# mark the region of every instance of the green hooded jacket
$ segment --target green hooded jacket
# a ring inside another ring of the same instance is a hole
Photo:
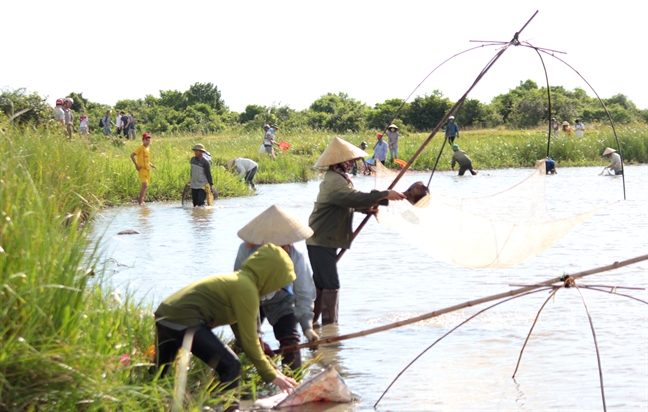
[[[242,264],[242,269],[234,273],[210,276],[193,283],[176,292],[162,302],[155,312],[156,320],[164,319],[181,325],[192,326],[200,325],[202,321],[212,328],[217,326],[237,324],[238,336],[245,352],[265,382],[272,382],[278,374],[265,356],[260,345],[257,329],[257,315],[260,304],[259,297],[282,288],[296,279],[293,263],[288,254],[278,246],[266,244]]]
[[[387,197],[389,191],[380,191],[362,192],[353,188],[352,184],[348,183],[344,177],[330,169],[326,172],[318,194],[313,211],[309,219],[309,225],[315,234],[306,240],[307,245],[349,249],[353,232],[352,224],[354,209],[365,209],[378,204],[379,199]]]

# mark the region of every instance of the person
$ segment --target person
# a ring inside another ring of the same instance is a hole
[[[255,186],[253,180],[255,175],[258,170],[258,164],[252,160],[247,158],[237,158],[227,162],[226,167],[227,170],[232,170],[230,169],[235,168],[239,176],[244,179],[245,183],[250,185],[253,189]]]
[[[545,162],[546,170],[546,174],[557,174],[555,161],[551,158],[550,157],[546,157]]]
[[[131,111],[128,116],[129,120],[127,134],[127,140],[135,140],[136,126],[137,120]]]
[[[366,152],[336,136],[317,161],[314,167],[328,167],[323,180],[312,212],[309,219],[309,225],[314,231],[314,235],[306,240],[309,258],[313,272],[313,278],[316,288],[316,297],[314,311],[314,323],[322,316],[322,325],[338,322],[338,297],[340,286],[337,264],[337,248],[348,249],[351,245],[353,231],[352,227],[354,211],[375,215],[379,202],[387,200],[400,200],[405,198],[404,194],[391,190],[364,192],[354,189],[352,182],[347,173],[352,169],[355,160],[368,156]]]
[[[54,119],[61,124],[62,127],[65,128],[65,114],[63,109],[63,105],[64,105],[63,99],[59,98],[60,99],[57,99],[55,104]]]
[[[383,134],[377,134],[377,141],[374,147],[374,158],[378,160],[384,165],[386,161],[387,156],[388,146],[383,140]]]
[[[356,176],[359,170],[361,173],[366,174],[367,168],[367,164],[363,157],[361,160],[360,158],[360,168],[358,168],[358,160],[354,161],[354,165],[352,169],[352,176]],[[360,145],[360,149],[364,151],[367,147],[367,143],[363,141]]]
[[[265,152],[275,160],[276,157],[273,146],[275,143],[275,131],[278,130],[278,126],[276,124],[272,124],[266,131],[264,143]]]
[[[552,130],[554,134],[554,137],[559,137],[559,126],[555,117],[552,117],[551,120],[550,127],[549,125],[549,129],[550,133]]]
[[[126,113],[122,112],[122,119],[121,117],[122,123],[122,133],[125,139],[128,140],[129,138],[128,133],[130,125],[131,120],[129,116]]]
[[[456,145],[452,145],[453,154],[452,159],[451,166],[454,171],[455,163],[458,163],[460,167],[458,175],[463,176],[468,169],[472,175],[476,175],[478,173],[473,169],[471,160],[464,151],[460,150],[459,146],[455,144]]]
[[[148,133],[144,133],[142,137],[142,145],[136,148],[134,152],[130,156],[130,157],[138,172],[141,184],[139,199],[139,205],[144,205],[144,200],[150,177],[150,168],[156,169],[156,166],[150,162],[150,154],[149,147],[151,140],[151,135]]]
[[[608,157],[610,160],[610,165],[605,168],[611,172],[611,174],[618,175],[623,175],[623,166],[621,157],[616,151],[616,150],[608,147],[604,150],[603,155]]]
[[[73,129],[73,124],[74,116],[71,108],[74,102],[73,99],[68,97],[64,101],[63,110],[64,114],[65,132],[66,136],[70,139],[72,139]]]
[[[575,126],[574,124],[575,133],[577,138],[581,138],[585,135],[584,134],[585,127],[583,123],[581,123],[580,119],[575,119]]]
[[[122,121],[123,111],[121,112],[118,111],[116,117],[115,126],[116,124],[116,133],[117,137],[120,137],[120,135],[122,132]]]
[[[103,130],[104,136],[111,136],[111,125],[112,121],[110,116],[111,112],[110,110],[107,110],[103,118],[102,117]]]
[[[450,144],[454,144],[454,142],[455,138],[459,138],[459,130],[458,126],[455,122],[455,117],[451,115],[448,119],[448,124],[446,125],[445,136],[448,141]]]
[[[85,114],[85,111],[81,110],[80,115],[80,119],[79,132],[80,136],[88,136],[89,134],[88,118]]]
[[[195,156],[190,159],[191,171],[190,183],[193,206],[196,207],[205,206],[205,202],[207,198],[207,189],[216,197],[215,190],[212,179],[210,163],[202,154],[206,152],[205,147],[201,144],[197,144],[192,147]]]
[[[280,247],[272,244],[268,244],[261,247],[241,265],[241,270],[228,274],[212,275],[192,283],[165,299],[155,311],[156,339],[156,367],[161,368],[160,375],[164,377],[173,363],[187,333],[192,335],[191,352],[216,371],[222,383],[227,383],[226,390],[238,387],[241,368],[240,361],[234,352],[210,330],[218,326],[230,325],[235,335],[241,343],[246,354],[263,380],[272,383],[284,391],[292,389],[296,386],[296,381],[276,370],[264,355],[257,332],[257,318],[260,302],[259,297],[284,288],[296,279],[294,266],[288,254]]]
[[[390,162],[393,163],[394,159],[398,159],[398,143],[399,135],[397,125],[391,124],[388,128],[388,142],[390,157]]]
[[[568,136],[566,137],[570,137],[572,132],[572,129],[569,123],[570,122],[564,121],[562,124],[562,132]]]
[[[311,342],[318,340],[319,336],[313,331],[313,304],[316,294],[310,267],[304,254],[295,248],[294,244],[312,236],[313,230],[288,214],[278,206],[273,205],[252,220],[238,232],[238,236],[244,241],[239,247],[234,266],[235,271],[241,269],[245,260],[251,256],[264,244],[270,243],[279,246],[287,252],[293,262],[296,280],[282,289],[260,297],[260,313],[261,323],[265,317],[273,328],[275,338],[279,341],[279,351],[286,347],[300,343],[300,334],[297,327],[299,323],[305,337]],[[293,369],[298,369],[302,367],[301,355],[299,351],[284,353],[283,364],[288,365]]]

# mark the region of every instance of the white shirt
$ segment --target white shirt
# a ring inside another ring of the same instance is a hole
[[[251,171],[253,168],[258,167],[258,164],[250,159],[244,158],[239,158],[234,161],[234,165],[236,168],[240,177],[244,178],[247,172]]]
[[[585,128],[583,123],[578,123],[574,125],[575,132],[577,137],[579,138],[583,137],[584,132]]]
[[[122,126],[122,122],[121,120],[122,116],[121,115],[117,115],[116,120],[116,127],[119,128]]]

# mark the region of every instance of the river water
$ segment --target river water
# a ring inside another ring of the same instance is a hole
[[[557,218],[568,217],[612,202],[536,258],[506,269],[470,269],[433,260],[392,230],[370,220],[339,264],[342,288],[340,298],[340,324],[317,331],[324,336],[353,333],[516,288],[509,284],[530,284],[648,254],[648,166],[626,166],[626,201],[620,177],[599,176],[600,168],[561,168],[558,175],[546,177],[548,210]],[[578,290],[563,289],[546,306],[526,348],[515,380],[511,378],[521,349],[536,315],[548,295],[544,292],[516,299],[487,311],[448,336],[414,363],[398,380],[378,405],[378,410],[405,411],[460,410],[602,410],[597,359],[588,317]],[[154,305],[181,287],[206,275],[231,271],[240,240],[236,234],[241,227],[274,203],[306,223],[318,191],[319,182],[259,186],[255,197],[218,200],[215,207],[194,209],[175,203],[150,203],[143,207],[126,206],[103,211],[95,223],[95,239],[101,239],[102,257],[116,287],[123,292],[127,288]],[[303,352],[305,358],[320,356],[319,365],[333,363],[353,392],[362,396],[361,402],[350,405],[311,405],[298,410],[328,411],[369,410],[398,373],[420,353],[455,326],[487,305],[481,305],[391,330]],[[606,404],[610,410],[648,410],[648,305],[618,295],[582,290],[595,327],[603,374]],[[497,193],[516,184],[531,173],[530,169],[484,170],[477,177],[458,177],[452,172],[436,172],[430,189],[445,195],[471,197]],[[648,262],[644,262],[584,278],[578,284],[648,288]],[[353,182],[360,191],[373,189],[374,178],[359,176]],[[646,290],[618,290],[647,301]],[[429,179],[428,174],[407,174],[408,181]],[[117,236],[124,229],[138,229],[139,235]],[[277,347],[267,323],[265,340]],[[503,204],[502,213],[516,206]],[[472,247],[468,238],[464,247]],[[303,242],[296,247],[306,250]]]

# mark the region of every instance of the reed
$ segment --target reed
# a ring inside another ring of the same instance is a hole
[[[38,410],[122,410],[145,411],[170,409],[177,384],[174,378],[158,379],[151,371],[151,346],[154,342],[154,322],[150,305],[133,299],[128,291],[120,292],[104,273],[98,259],[102,251],[88,242],[93,211],[107,199],[117,199],[109,192],[114,182],[124,182],[118,175],[110,183],[106,177],[117,170],[110,164],[114,153],[95,153],[92,142],[63,142],[59,136],[9,129],[0,142],[0,260],[0,410],[13,411]],[[200,410],[222,406],[255,390],[265,393],[270,390],[259,382],[254,370],[246,363],[241,388],[235,393],[211,392],[217,384],[210,369],[198,361],[191,368],[182,405],[185,410]]]

